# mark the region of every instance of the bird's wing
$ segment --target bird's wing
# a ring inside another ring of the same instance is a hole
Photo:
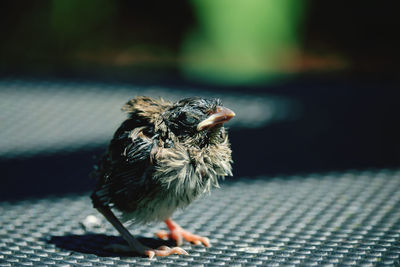
[[[121,210],[131,210],[136,208],[135,206],[146,193],[148,197],[152,193],[148,192],[153,188],[151,176],[154,168],[152,162],[152,155],[158,146],[154,140],[155,128],[158,124],[162,114],[172,103],[147,97],[136,97],[127,102],[122,109],[130,116],[122,124],[115,133],[113,138],[110,143],[108,151],[99,165],[98,169],[92,174],[98,178],[98,184],[92,196],[94,205],[98,204],[114,206]]]
[[[99,182],[94,194],[99,202],[104,205],[110,205],[122,210],[130,210],[134,209],[136,204],[146,193],[152,185],[152,181],[151,177],[153,170],[153,166],[151,162],[152,148],[158,145],[147,134],[152,131],[150,126],[145,126],[137,127],[130,131],[122,130],[128,126],[126,121],[116,133],[110,144],[108,153],[104,158],[101,164],[98,172]]]

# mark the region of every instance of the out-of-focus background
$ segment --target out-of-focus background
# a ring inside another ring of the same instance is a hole
[[[398,12],[390,2],[377,2],[272,0],[204,0],[151,2],[95,0],[49,0],[45,1],[4,1],[0,3],[1,20],[0,65],[0,139],[1,199],[87,191],[94,185],[88,175],[124,116],[119,109],[130,97],[146,95],[174,100],[187,96],[220,97],[225,104],[237,113],[237,117],[228,124],[234,153],[234,177],[298,173],[391,167],[398,167],[400,162],[399,98],[400,48]]]

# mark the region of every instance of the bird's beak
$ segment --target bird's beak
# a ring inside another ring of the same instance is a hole
[[[219,106],[218,105],[216,112],[212,114],[206,119],[202,121],[197,125],[197,129],[198,131],[215,126],[216,125],[222,124],[228,121],[235,116],[235,113],[231,110],[227,108]]]

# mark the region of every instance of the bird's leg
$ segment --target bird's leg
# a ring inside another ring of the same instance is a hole
[[[178,246],[182,245],[183,241],[183,239],[196,245],[201,244],[202,244],[207,247],[211,246],[210,245],[210,242],[208,238],[193,234],[185,230],[181,227],[175,222],[171,219],[170,218],[166,220],[165,221],[165,222],[170,231],[168,234],[166,231],[160,231],[155,235],[159,237],[159,238],[164,239],[169,238],[175,240]]]
[[[170,248],[166,246],[162,246],[156,249],[149,248],[140,243],[137,239],[133,237],[130,233],[122,224],[114,214],[109,207],[101,205],[96,207],[96,208],[114,227],[128,243],[129,246],[125,246],[121,245],[113,246],[113,249],[122,252],[136,252],[142,255],[145,255],[151,258],[154,256],[167,256],[173,254],[183,254],[187,255],[188,253],[183,249],[178,247]]]

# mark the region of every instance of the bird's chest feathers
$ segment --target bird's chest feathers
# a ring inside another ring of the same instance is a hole
[[[204,193],[209,192],[212,186],[218,186],[218,177],[231,175],[231,153],[229,146],[213,147],[209,147],[201,149],[193,148],[188,149],[180,146],[175,146],[174,148],[162,149],[157,156],[157,162],[154,175],[153,177],[161,187],[166,196],[169,200],[170,204],[178,208],[182,208],[188,205],[198,196]]]

